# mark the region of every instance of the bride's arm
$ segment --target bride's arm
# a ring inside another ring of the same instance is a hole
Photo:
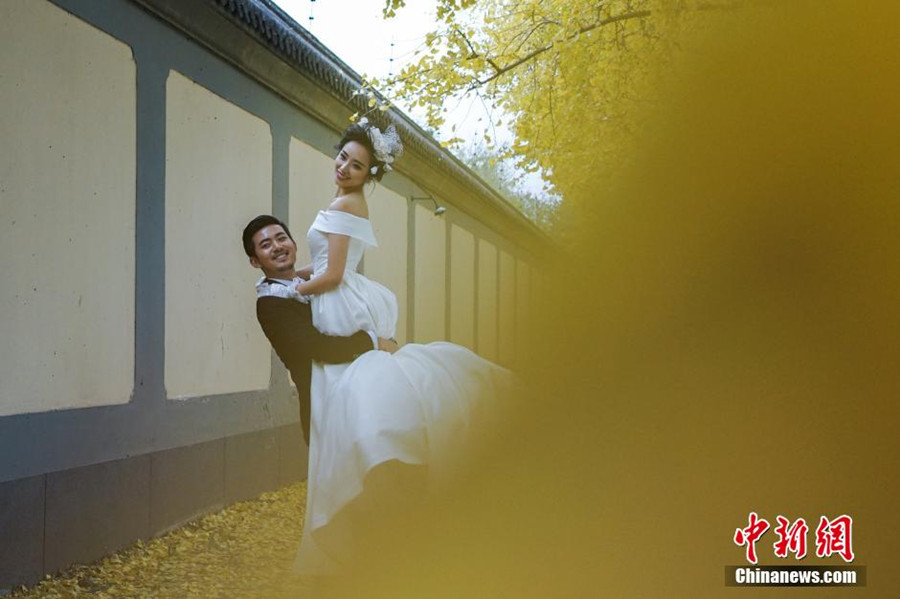
[[[313,271],[313,264],[309,264],[297,270],[295,275],[308,281],[312,277]]]
[[[300,283],[295,287],[300,295],[314,295],[324,293],[335,288],[341,283],[348,255],[350,237],[346,235],[328,233],[328,261],[326,269],[321,275],[315,277],[308,281]]]

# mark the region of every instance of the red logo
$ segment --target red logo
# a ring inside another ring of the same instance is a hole
[[[855,559],[852,547],[852,518],[847,515],[842,515],[830,520],[826,516],[821,517],[815,532],[816,556],[822,558],[829,557],[836,554],[849,563]],[[773,529],[778,538],[773,544],[775,557],[787,558],[792,552],[797,560],[803,560],[807,553],[807,536],[810,529],[804,518],[799,518],[794,522],[779,514],[776,519],[778,525]],[[749,563],[758,564],[756,543],[770,529],[770,523],[755,512],[750,512],[746,528],[736,528],[733,539],[735,544],[746,548],[746,558]]]
[[[748,527],[743,529],[737,528],[734,535],[734,541],[738,546],[742,546],[746,545],[746,559],[753,564],[757,564],[757,558],[755,546],[756,541],[768,530],[770,526],[769,522],[763,519],[759,519],[755,512],[751,512],[748,519],[749,523]]]
[[[779,539],[774,544],[775,556],[782,558],[787,558],[789,553],[794,553],[797,560],[801,560],[806,556],[807,550],[807,535],[809,528],[803,518],[799,518],[792,525],[789,520],[780,515],[776,517],[779,525],[774,529]]]
[[[852,518],[846,515],[842,515],[830,521],[824,516],[821,517],[820,522],[816,530],[816,557],[828,557],[836,553],[842,557],[845,562],[852,562],[854,558],[852,547]]]

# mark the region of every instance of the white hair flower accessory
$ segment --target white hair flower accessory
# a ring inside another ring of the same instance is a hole
[[[368,125],[368,119],[364,117],[358,122],[362,125],[366,127],[366,131],[373,146],[374,150],[374,156],[377,161],[384,163],[384,170],[388,171],[392,170],[392,162],[402,153],[403,149],[402,141],[393,124],[389,125],[383,132],[373,125]],[[372,174],[376,174],[378,166],[376,166],[371,169]]]

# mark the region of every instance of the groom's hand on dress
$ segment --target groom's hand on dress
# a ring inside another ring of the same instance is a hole
[[[385,339],[378,337],[378,349],[382,351],[386,351],[392,354],[396,352],[399,348],[398,343],[393,339]]]

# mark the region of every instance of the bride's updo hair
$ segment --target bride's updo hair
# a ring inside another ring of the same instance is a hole
[[[367,149],[371,160],[370,169],[370,179],[380,181],[385,172],[392,169],[391,164],[402,152],[403,148],[402,143],[394,126],[390,124],[383,132],[364,117],[359,122],[351,124],[345,131],[336,148],[340,152],[348,142],[355,141]]]

